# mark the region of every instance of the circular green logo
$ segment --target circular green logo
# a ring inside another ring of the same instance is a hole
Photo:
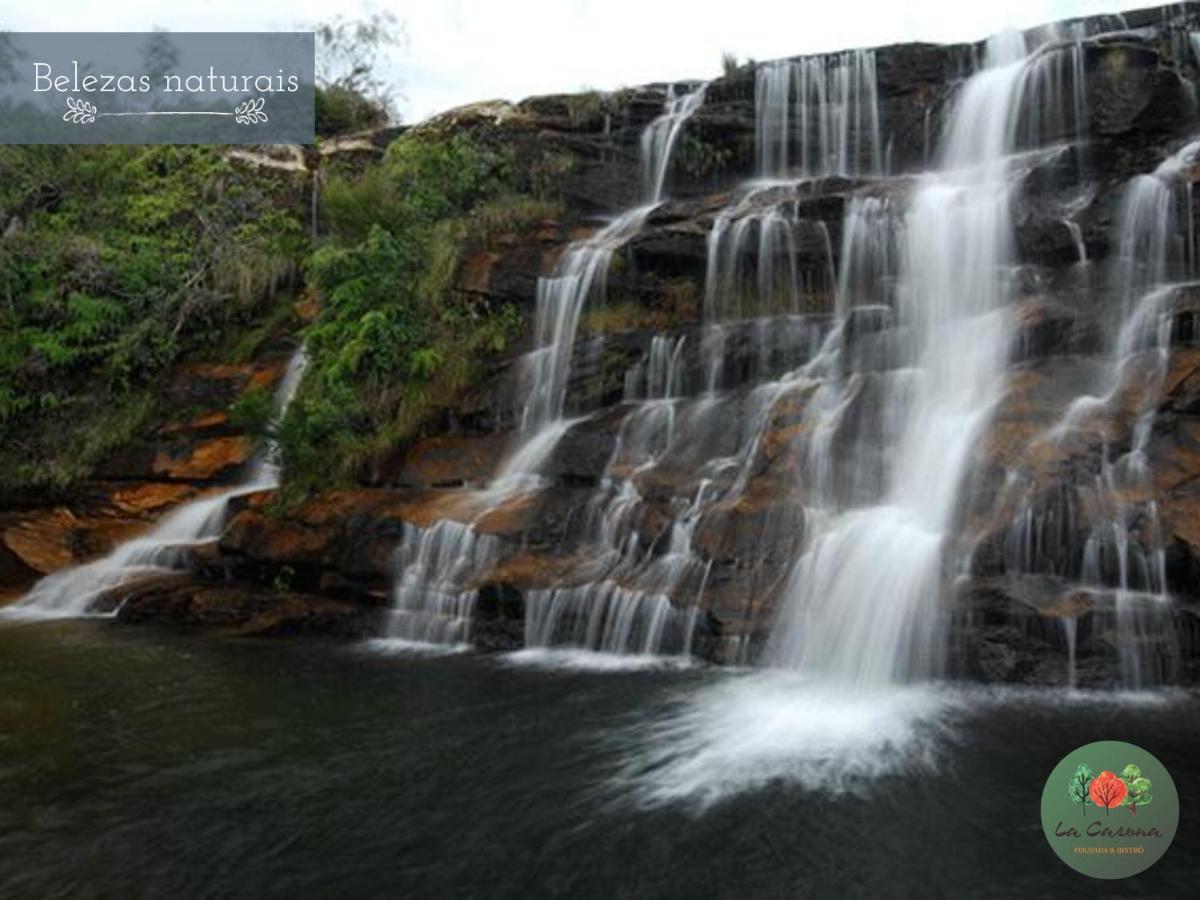
[[[1042,828],[1052,849],[1068,865],[1087,876],[1105,879],[1118,879],[1141,873],[1163,856],[1175,836],[1180,811],[1176,787],[1164,766],[1149,752],[1133,744],[1117,741],[1102,741],[1085,745],[1069,753],[1052,771],[1043,790],[1041,809]]]

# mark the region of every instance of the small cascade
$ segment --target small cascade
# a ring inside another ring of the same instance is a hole
[[[1088,262],[1087,252],[1081,229],[1077,223],[1070,219],[1063,219],[1063,225],[1067,230],[1071,238],[1076,255],[1076,261],[1079,266],[1086,266]]]
[[[621,215],[589,239],[571,244],[560,260],[553,274],[538,281],[535,326],[537,348],[526,356],[523,362],[526,401],[522,413],[522,432],[528,437],[562,419],[571,358],[581,315],[588,298],[605,296],[607,273],[613,254],[640,230],[646,218],[654,208],[654,204],[635,208]]]
[[[643,133],[641,139],[641,154],[643,170],[643,194],[651,204],[657,204],[664,199],[665,186],[674,149],[686,123],[704,103],[707,84],[702,84],[690,92],[680,94],[674,84],[668,88],[665,111]]]
[[[705,87],[701,85],[696,91],[680,96],[669,90],[665,112],[646,127],[641,140],[643,170],[654,174],[647,182],[645,203],[623,213],[590,238],[570,244],[551,275],[538,281],[535,320],[536,349],[524,359],[524,394],[526,398],[522,413],[522,431],[527,437],[562,419],[571,360],[581,314],[589,299],[603,300],[607,293],[607,275],[613,255],[640,231],[647,217],[662,201],[663,184],[678,137],[686,121],[703,104]]]
[[[1025,66],[1022,80],[1019,116],[1013,117],[1014,149],[1038,148],[1055,141],[1072,140],[1078,153],[1082,151],[1081,138],[1086,131],[1089,117],[1084,66],[1084,41],[1087,35],[1080,24],[1073,26],[1057,26],[1045,30],[1044,41]]]
[[[810,359],[825,336],[825,313],[837,282],[831,238],[825,221],[804,215],[804,186],[752,187],[716,218],[707,240],[703,317],[704,327],[701,352],[706,362],[705,389],[709,394],[746,382],[758,383],[780,377]]]
[[[846,320],[854,310],[894,307],[904,241],[904,210],[889,198],[856,195],[851,199],[844,218],[841,263],[836,292],[837,312],[840,319]]]
[[[240,496],[276,487],[279,482],[278,448],[269,441],[252,462],[246,476],[240,484],[184,504],[168,513],[145,534],[120,545],[107,556],[89,563],[56,572],[38,581],[24,598],[0,614],[24,618],[76,617],[88,614],[92,607],[105,593],[146,576],[186,568],[197,545],[218,539],[224,530],[229,502]],[[275,405],[277,418],[281,418],[299,386],[307,360],[301,347],[291,358],[276,390]]]
[[[652,338],[650,351],[646,359],[641,360],[626,372],[624,395],[626,401],[669,399],[681,396],[683,391],[683,372],[682,357],[686,344],[686,338],[682,336],[657,335]]]
[[[758,175],[763,178],[812,178],[833,175],[867,175],[884,173],[874,50],[855,50],[836,54],[764,63],[756,68],[755,105]]]
[[[463,587],[475,573],[485,571],[499,559],[499,547],[496,538],[479,535],[471,525],[443,519],[425,530],[406,525],[397,561],[397,578],[393,590],[393,605],[387,630],[388,637],[416,643],[451,645],[469,643],[472,616],[477,596],[477,590]]]
[[[1068,668],[1067,677],[1067,686],[1069,691],[1074,691],[1077,686],[1077,666],[1076,662],[1077,646],[1077,619],[1073,617],[1063,617],[1061,621],[1067,646]]]
[[[832,291],[835,279],[828,228],[822,220],[806,218],[799,200],[771,198],[762,207],[757,203],[760,193],[753,192],[737,206],[717,217],[708,239],[705,297],[705,321],[712,322],[776,314],[799,314],[809,309],[822,307],[824,298]],[[825,264],[815,269],[801,268],[801,260],[815,256],[825,259]]]
[[[540,649],[568,647],[609,654],[647,656],[690,656],[707,567],[692,549],[692,540],[709,484],[702,481],[694,501],[673,520],[666,552],[659,554],[643,549],[636,525],[642,501],[631,479],[611,484],[609,499],[596,507],[593,529],[606,574],[579,586],[529,592],[526,598],[526,647]],[[623,439],[614,454],[614,464],[645,453],[653,441],[655,422],[627,422]],[[648,416],[636,413],[633,419],[652,419],[663,404],[650,404]],[[675,597],[694,597],[697,602],[680,606]]]

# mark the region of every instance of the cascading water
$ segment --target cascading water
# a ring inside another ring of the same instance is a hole
[[[641,150],[643,170],[643,193],[652,205],[663,201],[666,180],[676,144],[688,119],[703,105],[707,86],[703,84],[691,91],[679,93],[675,85],[669,86],[665,112],[659,117],[642,133]]]
[[[832,244],[826,222],[804,215],[804,185],[751,187],[716,218],[708,237],[705,272],[703,353],[706,359],[705,388],[713,395],[735,374],[725,370],[725,359],[732,344],[748,343],[754,366],[749,379],[757,382],[781,376],[811,357],[821,331],[809,310],[819,310],[836,283]]]
[[[874,51],[858,50],[831,55],[770,62],[756,68],[755,100],[759,176],[764,178],[799,177],[807,178],[834,175],[882,174],[883,168]]]
[[[883,414],[893,423],[902,419],[882,480],[882,493],[872,505],[841,505],[822,511],[823,522],[794,569],[784,610],[771,637],[770,658],[775,664],[849,684],[883,684],[937,675],[941,669],[943,630],[942,586],[948,546],[971,451],[1003,389],[1011,256],[1010,196],[1020,174],[1010,163],[1015,121],[1027,75],[1024,47],[1005,42],[989,43],[987,67],[964,84],[947,129],[939,173],[923,178],[909,204],[898,239],[880,239],[880,222],[886,228],[894,219],[880,215],[880,207],[858,207],[846,240],[863,239],[844,259],[843,303],[852,303],[851,289],[898,265],[895,313],[906,336],[900,368],[867,375],[882,393]],[[846,378],[842,392],[858,392],[861,378]],[[843,331],[852,309],[841,309]]]
[[[524,407],[522,413],[522,431],[527,435],[561,421],[573,350],[581,313],[589,299],[602,300],[607,292],[606,279],[613,255],[642,229],[647,217],[662,202],[664,186],[672,155],[686,122],[702,105],[707,85],[702,84],[689,93],[677,94],[673,85],[668,92],[665,112],[646,127],[641,138],[642,165],[646,176],[644,187],[645,203],[626,211],[590,238],[569,245],[551,276],[538,279],[535,321],[536,349],[525,357]]]
[[[568,247],[552,275],[538,280],[535,326],[537,348],[525,357],[525,401],[522,414],[522,431],[528,435],[561,421],[572,355],[580,317],[589,297],[603,297],[606,292],[606,277],[613,254],[639,231],[656,204],[639,206],[623,214],[592,237]]]
[[[478,589],[473,582],[499,561],[500,549],[496,539],[478,534],[478,522],[516,494],[539,486],[539,471],[573,421],[564,418],[565,399],[579,322],[587,302],[605,298],[607,274],[614,254],[640,231],[650,213],[661,203],[672,156],[685,124],[704,101],[705,84],[686,94],[669,89],[663,114],[646,126],[641,141],[645,202],[623,213],[593,236],[569,245],[550,276],[538,280],[535,319],[536,348],[522,359],[522,396],[520,439],[500,467],[492,484],[473,499],[474,516],[466,522],[444,520],[427,529],[408,529],[399,552],[393,611],[386,637],[404,642],[443,644],[466,641]],[[657,653],[665,635],[680,630],[670,624],[675,615],[666,596],[655,595],[648,613],[641,592],[622,592],[614,586],[602,588],[604,601],[583,633],[589,638],[581,646],[616,653]],[[555,639],[564,608],[570,605],[565,596],[530,592],[526,600],[528,622],[551,622],[527,629],[531,645]],[[650,373],[649,390],[670,389],[670,379],[656,369]],[[618,595],[611,615],[605,612],[608,597]]]
[[[993,474],[972,461],[1011,379],[1038,351],[1022,317],[1041,302],[1045,266],[1015,240],[1014,203],[1024,183],[1021,213],[1044,217],[1064,231],[1079,267],[1066,283],[1077,294],[1100,277],[1088,249],[1106,253],[1090,210],[1099,190],[1082,162],[1091,117],[1084,64],[1096,50],[1084,26],[1074,25],[989,40],[984,68],[963,80],[942,127],[934,174],[893,177],[881,125],[874,53],[863,51],[761,65],[754,74],[758,178],[743,185],[714,219],[708,240],[701,329],[657,334],[627,371],[621,415],[588,424],[617,435],[608,464],[568,518],[579,570],[553,577],[557,587],[523,591],[527,647],[545,650],[569,647],[630,655],[687,653],[696,641],[737,641],[737,650],[705,644],[702,653],[740,661],[757,652],[757,624],[778,612],[763,660],[837,685],[880,686],[937,676],[943,669],[951,580],[968,573],[975,536],[955,527],[992,499],[974,491]],[[475,588],[515,550],[487,536],[481,519],[520,492],[546,485],[546,462],[570,427],[568,386],[581,313],[605,294],[609,262],[642,228],[663,190],[685,121],[702,102],[704,87],[689,95],[669,95],[664,113],[642,133],[644,204],[569,249],[538,289],[536,348],[522,363],[526,388],[519,440],[491,486],[465,505],[470,514],[406,535],[396,599],[417,640],[462,641],[468,633]],[[1075,580],[1083,568],[1148,570],[1136,557],[1114,549],[1144,515],[1119,509],[1079,544]],[[1074,527],[1018,504],[1017,516],[1037,532],[1010,541],[1014,561]],[[1165,276],[1130,268],[1123,294],[1134,298],[1162,285]],[[742,622],[730,614],[729,583],[754,594],[756,606]],[[1120,493],[1119,473],[1133,463],[1113,458],[1096,495]],[[1145,195],[1127,208],[1159,209],[1149,183]],[[718,639],[698,610],[704,607],[722,624]],[[1046,201],[1039,194],[1053,178],[1056,193]],[[841,228],[828,215],[841,202]],[[1133,255],[1152,260],[1151,246]]]
[[[891,770],[898,760],[924,759],[944,701],[914,682],[942,672],[950,581],[961,571],[967,549],[955,528],[971,495],[975,451],[1009,385],[1007,358],[1014,344],[1019,276],[1012,207],[1025,176],[1064,151],[1045,142],[1076,139],[1086,128],[1080,36],[1048,33],[1033,38],[1050,44],[1027,54],[1023,35],[1003,35],[988,43],[986,66],[962,84],[945,127],[934,175],[859,187],[845,202],[831,321],[816,329],[822,340],[796,370],[752,392],[763,398],[757,436],[737,449],[737,476],[716,494],[722,504],[738,500],[760,474],[761,450],[781,439],[771,420],[795,421],[797,399],[804,405],[788,454],[803,506],[803,546],[780,593],[783,604],[763,656],[771,669],[699,695],[657,730],[638,774],[652,799],[713,798],[741,785],[787,776],[819,791]],[[737,202],[718,218],[710,235],[706,322],[743,314],[763,299],[742,272],[753,271],[755,242],[738,234],[738,221],[748,214]],[[818,174],[787,146],[796,129],[780,100],[792,91],[786,63],[759,72],[759,175]],[[716,362],[707,381],[712,405],[729,382]],[[724,328],[709,328],[712,349],[729,344]],[[758,219],[777,203],[759,189]]]
[[[1115,333],[1099,392],[1077,397],[1043,439],[1046,445],[1060,449],[1097,424],[1128,418],[1128,439],[1111,442],[1105,425],[1095,478],[1049,498],[1025,498],[1009,532],[1006,565],[1010,572],[1044,574],[1065,580],[1066,589],[1098,600],[1100,620],[1112,620],[1122,686],[1134,689],[1169,681],[1173,664],[1174,629],[1167,586],[1165,552],[1147,453],[1160,393],[1169,368],[1175,299],[1196,275],[1190,179],[1183,177],[1200,149],[1200,143],[1191,143],[1163,162],[1152,174],[1135,176],[1125,189],[1111,280],[1116,292],[1103,319],[1106,333]],[[1074,683],[1079,629],[1074,615],[1063,619],[1071,666],[1067,681]]]
[[[187,503],[172,511],[145,534],[122,544],[107,556],[89,563],[51,574],[37,583],[22,600],[1,612],[6,615],[24,618],[71,617],[85,615],[102,595],[122,585],[148,575],[186,567],[195,546],[219,538],[226,522],[228,505],[234,498],[276,487],[279,482],[278,450],[269,442],[252,462],[246,476],[240,484]],[[281,417],[298,389],[306,359],[301,347],[291,357],[276,390],[275,403],[277,417]]]

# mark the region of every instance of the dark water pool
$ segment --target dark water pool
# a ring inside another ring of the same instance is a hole
[[[329,644],[200,640],[87,621],[0,626],[0,897],[790,898],[1194,896],[1200,876],[1200,704],[1191,696],[1050,702],[1042,696],[963,692],[880,700],[871,712],[744,675],[707,671],[582,671],[520,666],[470,655],[424,658]],[[1155,753],[1173,774],[1181,799],[1180,831],[1165,859],[1141,876],[1114,883],[1088,880],[1060,863],[1042,838],[1037,808],[1045,776],[1068,749],[1100,738],[1130,740]]]

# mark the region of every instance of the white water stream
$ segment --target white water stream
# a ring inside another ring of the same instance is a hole
[[[186,567],[192,550],[199,544],[218,539],[224,530],[229,502],[240,496],[276,487],[280,481],[276,447],[269,442],[254,459],[241,482],[184,504],[167,514],[144,534],[121,544],[106,556],[86,564],[65,569],[43,578],[18,602],[0,613],[14,618],[48,618],[86,615],[98,598],[110,590],[149,575]],[[276,416],[281,417],[298,389],[307,360],[301,347],[292,356],[276,389],[275,400]]]

